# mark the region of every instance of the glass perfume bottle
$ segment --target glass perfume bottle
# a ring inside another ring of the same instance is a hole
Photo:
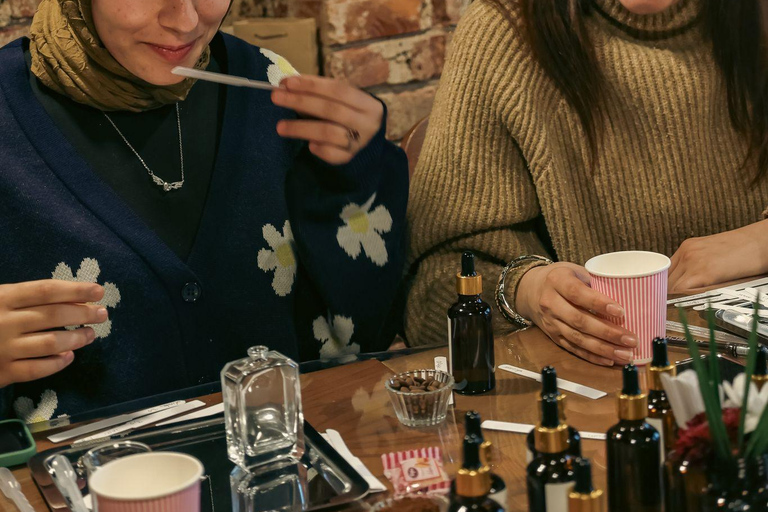
[[[228,363],[221,372],[223,400],[225,407],[225,425],[229,459],[246,470],[265,463],[288,459],[300,459],[304,451],[303,415],[302,410],[298,364],[280,353],[262,346],[248,348],[248,357]]]

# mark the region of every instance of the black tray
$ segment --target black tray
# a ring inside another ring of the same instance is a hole
[[[185,453],[196,457],[201,461],[210,480],[202,484],[201,512],[228,512],[232,510],[232,500],[230,486],[230,474],[235,466],[228,460],[223,417],[179,426],[170,427],[119,439],[138,441],[149,445],[153,451],[171,451]],[[322,437],[312,426],[305,422],[304,427],[306,450],[301,463],[312,476],[307,483],[308,495],[306,511],[330,510],[359,500],[369,492],[368,484]],[[33,478],[50,510],[56,512],[68,510],[64,500],[56,488],[45,466],[45,460],[57,453],[67,456],[75,468],[79,458],[93,446],[81,447],[56,448],[36,455],[28,463]],[[78,483],[84,494],[88,491],[85,479],[81,478]]]

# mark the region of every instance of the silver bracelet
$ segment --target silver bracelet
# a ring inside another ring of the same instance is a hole
[[[499,278],[495,297],[497,306],[504,318],[521,329],[525,329],[532,326],[533,323],[519,314],[510,306],[504,293],[506,277],[509,272],[520,267],[523,263],[533,262],[537,263],[532,268],[539,266],[544,266],[554,263],[548,258],[535,255],[524,255],[513,260],[504,267]]]

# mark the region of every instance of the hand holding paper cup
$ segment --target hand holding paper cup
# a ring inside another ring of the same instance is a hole
[[[652,358],[652,340],[656,337],[664,337],[666,332],[666,306],[668,271],[671,261],[666,255],[643,251],[625,251],[599,255],[586,262],[585,267],[591,277],[591,287],[621,304],[626,311],[623,319],[608,318],[611,322],[619,324],[638,336],[638,343],[633,352],[635,365],[647,364]]]

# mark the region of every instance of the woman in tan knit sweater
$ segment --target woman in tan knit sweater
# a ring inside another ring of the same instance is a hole
[[[628,362],[636,335],[595,316],[593,312],[622,317],[622,306],[591,289],[583,263],[596,254],[637,248],[671,255],[670,291],[681,291],[768,272],[768,224],[762,220],[768,199],[768,95],[765,47],[760,45],[759,0],[474,0],[456,30],[412,186],[410,212],[412,280],[406,316],[406,335],[411,345],[446,343],[446,310],[455,297],[454,278],[462,250],[476,251],[485,280],[485,298],[490,301],[503,267],[509,266],[502,290],[509,309],[495,311],[497,333],[535,323],[558,345],[592,362],[608,365]]]

